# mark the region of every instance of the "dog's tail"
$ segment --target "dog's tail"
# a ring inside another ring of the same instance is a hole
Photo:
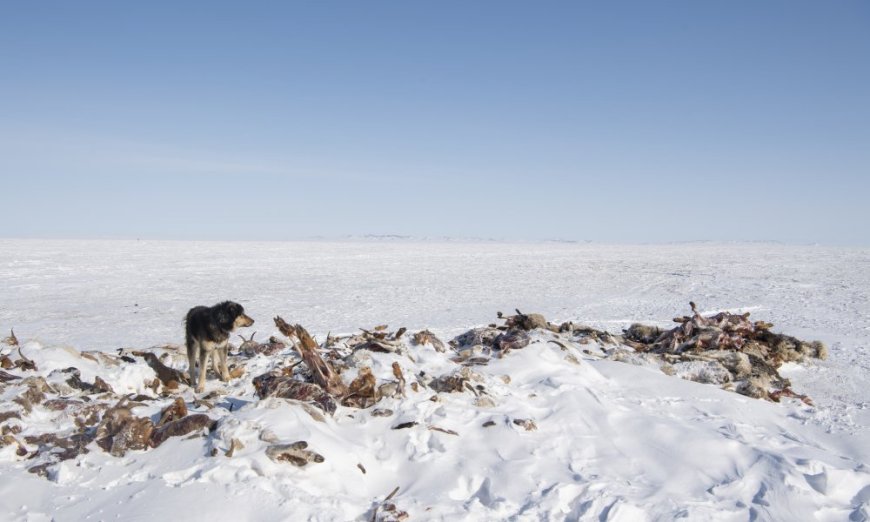
[[[184,321],[185,325],[185,331],[186,337],[185,341],[188,352],[193,349],[194,343],[194,338],[193,333],[191,327],[191,319],[194,314],[195,309],[190,309],[187,314]]]

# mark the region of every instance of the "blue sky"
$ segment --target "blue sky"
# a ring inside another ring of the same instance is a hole
[[[698,240],[764,240],[870,245],[870,5],[866,2],[498,2],[109,2],[5,3],[0,9],[0,182],[4,193],[0,237],[220,239],[279,239],[370,234],[646,242]]]

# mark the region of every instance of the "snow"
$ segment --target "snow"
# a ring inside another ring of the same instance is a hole
[[[371,518],[372,510],[398,485],[393,501],[414,520],[657,520],[679,518],[711,520],[862,520],[870,518],[870,395],[865,384],[870,366],[870,249],[766,244],[603,245],[558,243],[438,243],[413,241],[260,243],[0,240],[0,333],[13,329],[43,374],[75,365],[88,383],[98,374],[120,393],[142,393],[153,372],[143,365],[105,367],[76,353],[183,343],[182,318],[189,307],[230,299],[241,302],[257,323],[244,331],[263,339],[278,333],[271,320],[276,314],[307,327],[317,338],[381,324],[418,330],[428,327],[444,341],[472,327],[495,322],[495,311],[541,312],[552,321],[572,321],[617,332],[634,321],[666,326],[694,300],[705,311],[750,311],[753,318],[775,323],[774,330],[829,344],[829,360],[782,367],[798,392],[810,395],[815,408],[789,398],[775,404],[666,375],[654,368],[601,360],[572,347],[566,353],[543,332],[535,334],[531,345],[473,370],[496,404],[479,406],[471,393],[436,393],[424,389],[377,404],[396,411],[391,417],[373,417],[369,411],[344,408],[321,422],[299,406],[280,399],[257,400],[250,378],[269,369],[276,361],[257,355],[244,377],[225,384],[209,379],[206,390],[226,392],[213,410],[193,405],[194,394],[184,385],[180,391],[192,411],[204,412],[222,421],[210,437],[173,438],[157,448],[115,458],[98,449],[59,465],[49,480],[32,474],[9,446],[0,449],[0,513],[13,520],[223,519],[266,520],[351,520]],[[413,361],[396,354],[373,354],[371,364],[379,382],[391,376],[391,362],[398,361],[408,376],[422,370],[435,377],[458,367],[429,346],[412,347]],[[306,441],[326,462],[298,468],[266,458],[264,432],[282,442]],[[25,429],[37,434],[65,421],[46,412]],[[245,445],[230,458],[223,455],[235,437]],[[513,420],[531,419],[538,429],[529,432]],[[136,415],[155,415],[160,407],[136,408]],[[419,423],[407,429],[390,429],[406,420]],[[186,370],[182,356],[171,365]]]

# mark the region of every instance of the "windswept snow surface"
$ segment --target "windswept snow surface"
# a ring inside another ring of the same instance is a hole
[[[259,355],[245,376],[226,385],[210,379],[207,390],[225,389],[227,397],[208,414],[222,421],[211,438],[172,439],[155,449],[114,458],[98,449],[60,465],[50,480],[31,475],[12,447],[0,448],[0,518],[8,520],[150,520],[180,517],[189,520],[350,520],[370,518],[374,507],[399,485],[394,502],[414,520],[731,520],[867,520],[870,516],[870,386],[870,250],[769,244],[694,244],[631,246],[549,243],[304,242],[262,243],[1,240],[0,245],[0,334],[14,330],[41,370],[77,365],[88,382],[98,373],[119,392],[140,392],[145,376],[128,368],[103,369],[72,361],[65,347],[107,351],[183,342],[182,319],[189,307],[233,298],[255,319],[258,340],[278,333],[271,320],[276,315],[305,326],[318,337],[381,324],[431,329],[445,341],[471,327],[495,321],[495,311],[541,312],[554,322],[569,320],[617,332],[636,321],[668,326],[672,317],[687,313],[690,299],[706,311],[750,311],[753,317],[774,323],[774,330],[829,344],[829,360],[786,368],[796,391],[811,395],[816,408],[790,398],[777,405],[669,376],[652,369],[577,355],[578,365],[541,332],[530,346],[475,369],[494,397],[495,406],[479,407],[471,394],[444,394],[433,403],[431,389],[378,404],[396,411],[392,417],[373,417],[368,410],[342,409],[322,423],[300,408],[277,399],[257,400],[249,379],[273,362]],[[258,434],[267,429],[282,441],[306,440],[326,461],[300,469],[268,460]],[[430,347],[414,347],[415,362],[392,354],[375,354],[371,364],[379,379],[388,376],[394,359],[407,369],[439,375],[456,366]],[[222,455],[233,437],[246,445],[230,459]],[[514,419],[532,419],[538,430],[526,432]],[[25,427],[38,432],[56,421],[47,414],[42,425]],[[193,411],[193,393],[183,385],[181,392]],[[404,421],[418,421],[412,429],[389,429]],[[457,435],[427,429],[428,425],[455,431]]]

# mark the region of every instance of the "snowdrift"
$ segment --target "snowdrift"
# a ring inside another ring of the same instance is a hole
[[[771,333],[769,326],[732,313],[703,317],[695,311],[671,331],[632,326],[621,336],[569,323],[554,325],[534,313],[502,317],[505,324],[474,328],[446,343],[428,329],[412,334],[382,326],[347,335],[327,335],[320,344],[302,327],[276,318],[277,334],[261,344],[251,336],[232,350],[231,381],[223,384],[211,375],[204,394],[197,397],[186,383],[186,358],[179,346],[170,345],[110,354],[8,339],[0,381],[1,470],[0,507],[22,521],[173,517],[263,520],[494,520],[653,520],[682,518],[712,520],[779,519],[860,520],[869,518],[870,471],[844,439],[803,421],[813,406],[777,373],[781,365],[824,355],[823,346]]]

